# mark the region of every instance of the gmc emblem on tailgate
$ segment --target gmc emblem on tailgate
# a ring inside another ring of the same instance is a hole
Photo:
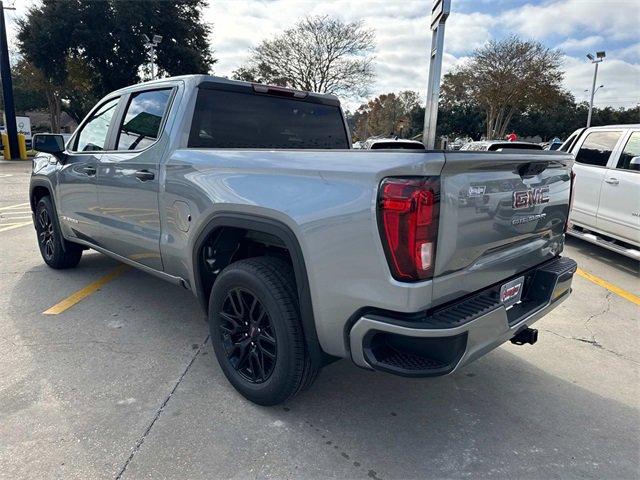
[[[513,192],[513,200],[512,205],[514,209],[526,208],[541,204],[548,203],[549,201],[549,187],[538,187],[524,191],[517,191]]]

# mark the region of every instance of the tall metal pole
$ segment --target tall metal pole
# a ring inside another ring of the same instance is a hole
[[[19,158],[19,151],[15,110],[13,96],[13,91],[8,50],[8,44],[7,40],[3,1],[0,1],[0,74],[2,85],[6,125],[10,154],[11,158],[15,159]]]
[[[593,106],[595,92],[595,88],[597,77],[598,68],[599,62],[594,62],[595,66],[592,87],[591,92],[589,109],[588,113],[588,117],[586,127],[590,127],[591,123]]]
[[[154,64],[155,58],[155,45],[151,42],[150,49],[150,54],[151,66],[150,64],[151,72],[151,80],[155,80]]]
[[[437,118],[439,99],[444,40],[445,22],[448,17],[450,10],[450,0],[434,0],[431,16],[431,23],[432,37],[430,51],[429,71],[423,135],[423,142],[427,149],[434,149],[435,145]]]

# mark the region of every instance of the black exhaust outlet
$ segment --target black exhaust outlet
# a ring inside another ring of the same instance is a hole
[[[522,330],[515,335],[510,341],[514,344],[519,345],[530,344],[532,345],[536,343],[538,338],[538,329],[525,328],[527,329]]]

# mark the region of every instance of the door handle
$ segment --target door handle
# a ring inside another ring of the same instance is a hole
[[[604,181],[609,184],[613,185],[617,185],[619,184],[619,180],[615,178],[611,177],[612,178],[605,178]]]
[[[94,176],[96,173],[96,168],[92,166],[86,166],[82,168],[82,172],[89,176]]]
[[[155,174],[154,173],[147,170],[140,170],[135,172],[135,176],[141,181],[149,181],[154,179],[155,178]]]

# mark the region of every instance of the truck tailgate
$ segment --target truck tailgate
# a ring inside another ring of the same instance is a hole
[[[443,303],[502,281],[558,255],[562,251],[564,227],[569,211],[572,155],[555,152],[447,152],[441,178],[440,218],[433,286],[433,301]]]

